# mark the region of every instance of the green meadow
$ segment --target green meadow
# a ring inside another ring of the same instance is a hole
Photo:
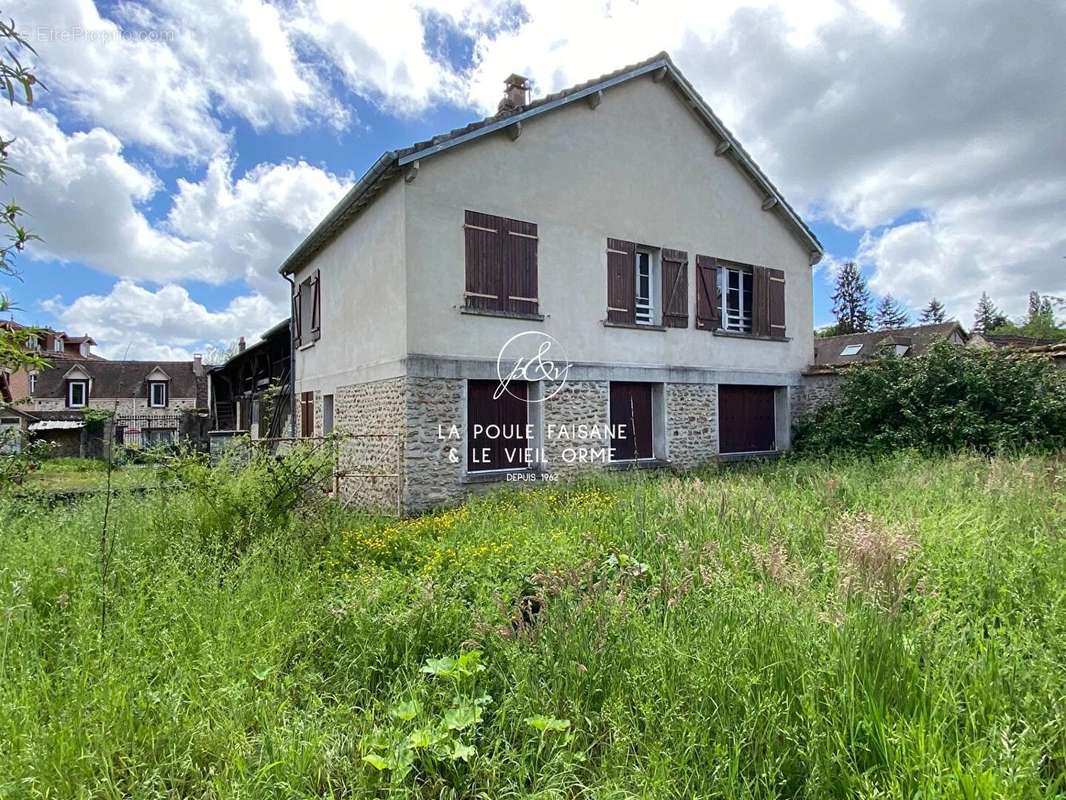
[[[1061,457],[923,457],[907,453],[873,460],[788,460],[687,474],[599,475],[544,489],[504,488],[452,510],[404,521],[355,515],[319,498],[291,493],[286,466],[257,461],[233,473],[192,462],[171,468],[164,490],[69,500],[0,495],[0,798],[199,798],[411,797],[482,798],[1045,798],[1066,796],[1066,461]]]

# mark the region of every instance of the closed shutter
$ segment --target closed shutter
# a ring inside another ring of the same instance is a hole
[[[688,326],[688,298],[687,293],[688,279],[687,275],[688,261],[687,252],[665,248],[662,251],[662,286],[663,308],[662,324],[667,327],[684,328]]]
[[[785,276],[783,270],[769,269],[769,321],[770,335],[774,337],[786,337],[785,305]]]
[[[533,223],[466,210],[464,223],[466,272],[465,305],[472,309],[485,309],[514,314],[537,314],[539,309],[537,248],[538,242],[538,226]]]
[[[520,381],[510,381],[505,391],[494,397],[500,385],[498,381],[470,380],[467,387],[467,470],[473,472],[500,469],[526,468],[526,451],[529,445],[527,437],[528,407],[527,400],[528,384]]]
[[[757,266],[752,269],[753,274],[752,319],[752,331],[754,335],[766,337],[770,336],[770,292],[769,269]]]
[[[770,452],[776,450],[775,427],[775,388],[762,386],[718,385],[719,453],[730,453]]]
[[[708,256],[696,255],[696,289],[697,293],[696,314],[696,328],[713,331],[721,328],[721,299],[718,278],[718,268],[715,258]]]
[[[505,229],[502,218],[467,210],[465,214],[464,231],[465,235],[466,271],[465,305],[469,308],[499,310],[502,302],[502,272]]]
[[[293,341],[294,347],[299,347],[302,343],[302,328],[300,315],[301,307],[300,297],[301,287],[295,286],[293,291],[292,304],[292,313]]]
[[[526,314],[538,313],[539,302],[538,293],[538,265],[537,261],[538,229],[537,224],[513,219],[500,218],[506,234],[506,258],[504,266],[504,287],[506,291],[506,301],[503,305],[504,310],[511,313]]]
[[[632,382],[611,382],[609,403],[611,436],[610,445],[610,457],[612,461],[621,461],[653,457],[652,384]]]
[[[314,436],[314,391],[301,393],[300,409],[301,411],[301,435],[306,438]]]
[[[635,274],[636,268],[635,264],[636,246],[633,242],[607,238],[607,319],[611,322],[627,324],[636,324]]]
[[[312,310],[311,337],[312,341],[317,341],[321,335],[320,290],[320,270],[315,270],[312,280],[313,293]]]

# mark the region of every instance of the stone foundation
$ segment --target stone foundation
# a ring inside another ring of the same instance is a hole
[[[334,393],[334,431],[340,435],[337,462],[337,490],[342,500],[360,508],[395,513],[400,510],[398,501],[403,472],[403,447],[405,427],[406,378],[398,378],[362,384],[338,387]],[[316,392],[315,405],[316,416],[315,429],[321,435],[321,397]]]
[[[547,472],[563,475],[571,475],[591,467],[575,457],[577,450],[610,446],[609,442],[601,439],[589,439],[565,438],[558,435],[548,438],[547,433],[550,427],[587,425],[591,429],[594,425],[604,429],[608,424],[609,394],[609,383],[605,381],[570,381],[565,384],[562,389],[543,403],[543,426],[545,433],[543,447]]]
[[[790,412],[793,425],[802,417],[813,413],[823,406],[834,401],[838,398],[844,377],[837,373],[803,375],[801,384],[793,389]]]
[[[666,424],[668,453],[671,464],[682,469],[689,469],[715,460],[718,453],[717,384],[665,384]]]

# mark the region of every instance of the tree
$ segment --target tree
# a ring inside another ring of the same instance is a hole
[[[937,324],[945,322],[946,318],[945,306],[934,296],[920,314],[919,321],[923,324]]]
[[[890,295],[885,295],[878,304],[875,316],[875,323],[878,330],[891,329],[898,329],[906,326],[909,321],[909,315],[906,309]]]
[[[846,334],[869,331],[872,320],[869,309],[871,298],[864,278],[854,262],[848,261],[841,268],[837,276],[836,287],[833,296],[833,312],[837,320],[837,334]]]
[[[973,332],[984,333],[989,332],[1009,321],[999,310],[989,297],[987,292],[983,292],[975,310]]]
[[[1024,325],[1036,328],[1055,327],[1054,314],[1050,297],[1042,297],[1037,291],[1030,291],[1028,298],[1028,311]]]
[[[0,42],[3,46],[3,52],[0,56],[0,85],[6,92],[10,104],[21,102],[32,104],[34,86],[39,83],[32,71],[20,62],[17,54],[24,51],[35,54],[31,45],[17,32],[13,21],[5,22],[0,18]],[[26,338],[40,332],[23,327],[19,329],[5,328],[0,330],[0,401],[11,401],[8,374],[18,370],[42,366],[46,363],[40,356],[25,347]],[[15,254],[23,250],[30,241],[39,238],[26,230],[18,220],[25,212],[13,201],[9,201],[0,211],[0,232],[4,241],[0,246],[0,275],[18,277],[14,262]],[[8,174],[19,174],[9,160],[9,148],[13,141],[0,134],[0,183],[6,183]],[[10,297],[0,294],[0,313],[15,307]]]

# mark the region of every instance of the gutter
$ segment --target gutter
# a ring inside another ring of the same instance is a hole
[[[295,410],[296,406],[295,393],[295,368],[296,364],[295,337],[294,327],[295,319],[295,309],[290,307],[289,332],[289,349],[290,353],[289,372],[290,407],[290,438],[295,439]],[[294,305],[295,287],[295,279],[283,271],[282,276],[290,285],[290,305]]]

